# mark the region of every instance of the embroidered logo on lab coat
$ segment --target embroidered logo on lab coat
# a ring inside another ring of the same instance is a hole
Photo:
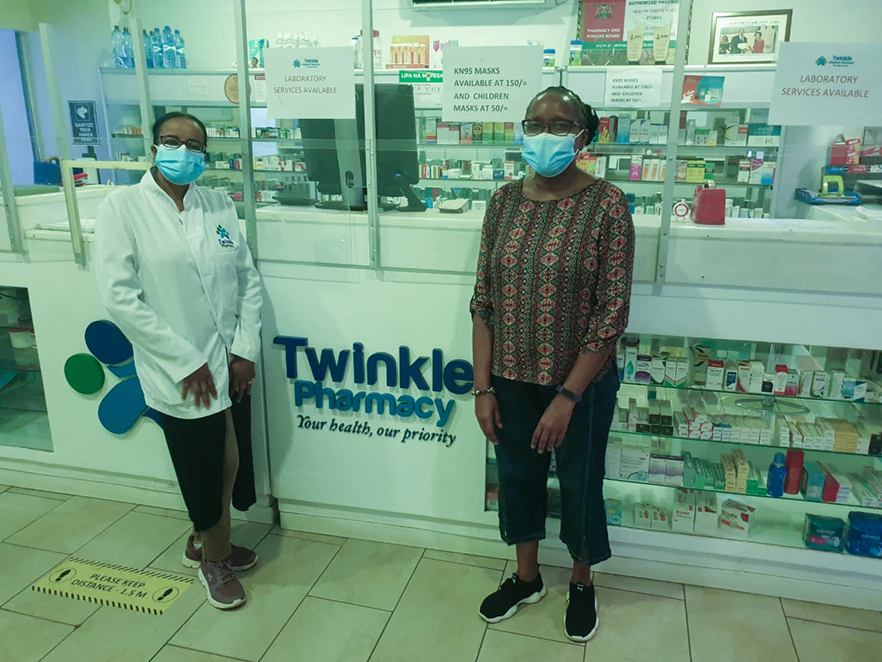
[[[227,230],[220,225],[218,225],[216,229],[216,233],[218,234],[218,242],[221,247],[226,248],[235,248],[235,245],[229,234]]]

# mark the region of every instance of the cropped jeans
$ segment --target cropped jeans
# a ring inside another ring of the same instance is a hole
[[[611,556],[607,530],[603,493],[606,448],[619,386],[618,375],[614,367],[609,373],[586,389],[580,403],[576,404],[562,444],[555,452],[561,495],[561,513],[560,538],[575,561],[588,565],[598,564]],[[503,428],[495,430],[500,444],[495,447],[499,480],[499,518],[501,538],[510,545],[545,539],[547,482],[551,453],[547,451],[541,455],[530,447],[532,436],[546,408],[557,394],[556,388],[509,380],[492,375],[492,381],[499,404]]]

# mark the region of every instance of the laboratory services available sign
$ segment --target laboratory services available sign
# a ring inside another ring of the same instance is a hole
[[[281,48],[269,49],[264,53],[266,80],[266,97],[268,116],[275,119],[355,119],[355,81],[354,66],[351,47],[338,48]]]
[[[514,122],[522,120],[528,104],[542,88],[542,49],[538,46],[515,46],[511,47],[451,47],[445,51],[443,63],[443,96],[442,121],[497,121]]]
[[[882,121],[882,46],[875,44],[847,44],[801,43],[782,43],[772,95],[769,118],[769,124],[806,125],[879,125]]]

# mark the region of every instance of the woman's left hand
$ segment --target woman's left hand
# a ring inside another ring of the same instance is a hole
[[[546,450],[550,451],[561,445],[568,427],[575,404],[573,401],[561,396],[557,396],[551,402],[546,409],[533,435],[530,446],[542,455]]]
[[[234,355],[230,365],[230,397],[239,402],[247,395],[250,395],[252,383],[255,377],[255,364],[251,361]]]

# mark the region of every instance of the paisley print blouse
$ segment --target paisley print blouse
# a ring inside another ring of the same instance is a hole
[[[601,179],[569,197],[552,201],[534,201],[524,197],[522,180],[499,188],[488,205],[483,224],[475,290],[470,305],[471,312],[480,316],[493,333],[492,373],[503,378],[542,385],[555,385],[564,382],[580,353],[596,353],[612,347],[609,357],[595,378],[596,382],[615,366],[615,344],[625,330],[628,320],[634,253],[634,229],[626,196],[619,188]]]

